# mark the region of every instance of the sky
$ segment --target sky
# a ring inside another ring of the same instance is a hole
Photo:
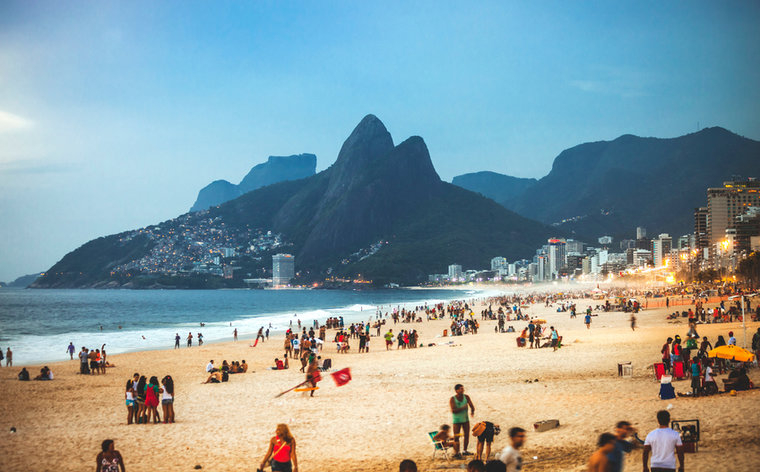
[[[47,269],[69,252],[94,238],[165,221],[188,211],[201,187],[218,178],[238,183],[251,167],[270,156],[309,152],[317,155],[319,171],[332,165],[343,141],[366,113],[378,115],[398,143],[412,135],[423,136],[440,177],[448,181],[458,174],[486,170],[522,177],[543,177],[560,151],[584,142],[614,139],[623,134],[672,138],[709,126],[721,126],[746,137],[760,140],[760,42],[755,31],[760,21],[760,2],[543,1],[539,2],[357,1],[187,1],[71,2],[3,0],[0,9],[0,281]]]

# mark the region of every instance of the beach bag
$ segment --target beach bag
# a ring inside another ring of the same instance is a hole
[[[477,437],[481,435],[486,429],[486,423],[484,422],[478,422],[473,426],[472,431],[473,436]]]

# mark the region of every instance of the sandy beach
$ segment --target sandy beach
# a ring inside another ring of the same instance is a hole
[[[250,338],[186,349],[142,352],[108,356],[115,365],[105,376],[81,376],[77,360],[48,364],[56,375],[53,382],[20,382],[15,379],[20,367],[0,368],[0,471],[48,470],[77,471],[93,469],[102,439],[114,439],[130,471],[190,471],[197,465],[208,471],[256,470],[277,423],[288,423],[296,439],[300,471],[394,471],[403,458],[414,459],[422,470],[459,469],[464,461],[447,462],[440,454],[432,461],[433,448],[426,433],[451,420],[448,404],[455,383],[462,383],[477,409],[470,421],[488,420],[500,425],[504,432],[494,440],[494,452],[508,445],[507,428],[518,425],[529,431],[524,453],[526,471],[582,471],[600,433],[612,430],[617,420],[630,420],[638,429],[641,438],[656,427],[655,412],[669,406],[673,419],[700,419],[703,432],[698,454],[686,454],[686,471],[753,470],[760,461],[760,438],[756,430],[760,414],[760,390],[707,397],[660,400],[650,365],[660,360],[659,349],[667,336],[686,335],[689,325],[665,320],[666,309],[649,309],[638,314],[638,329],[631,332],[628,313],[600,313],[587,331],[581,314],[575,319],[540,304],[526,310],[532,315],[545,318],[565,339],[561,350],[517,348],[515,339],[527,322],[509,321],[517,333],[495,333],[496,321],[481,321],[480,334],[441,338],[450,321],[443,320],[385,326],[396,331],[407,328],[419,330],[422,348],[386,352],[382,338],[372,337],[369,354],[357,354],[358,341],[352,341],[352,354],[337,354],[335,344],[327,343],[321,355],[333,359],[333,371],[349,366],[354,380],[340,388],[326,375],[313,399],[294,392],[275,399],[276,394],[304,380],[296,360],[287,371],[270,371],[274,358],[282,356],[282,334],[252,348]],[[170,373],[176,381],[175,425],[127,425],[123,384],[134,372],[161,377]],[[229,383],[202,385],[208,360],[247,360],[250,372],[230,376]],[[699,334],[712,340],[733,330],[740,346],[743,339],[741,323],[699,325]],[[560,428],[535,434],[531,424],[546,419],[559,419]],[[627,459],[626,470],[641,470],[641,453],[635,450]],[[617,377],[617,363],[633,362],[633,378]],[[677,392],[690,391],[689,380],[673,382]],[[753,383],[760,383],[759,369],[750,370]],[[760,323],[747,323],[749,339]],[[592,300],[578,300],[579,312]],[[28,368],[33,377],[40,367]],[[427,346],[452,341],[453,345]]]

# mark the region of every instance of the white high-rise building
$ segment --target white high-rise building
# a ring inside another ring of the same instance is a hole
[[[294,267],[294,256],[289,254],[277,254],[273,256],[273,285],[277,286],[288,285],[295,276]]]
[[[448,266],[448,275],[450,281],[462,281],[463,279],[462,266],[457,264],[453,264]]]
[[[657,237],[659,238],[652,240],[653,256],[654,267],[662,267],[665,263],[672,248],[672,239],[669,234],[663,233]]]
[[[495,257],[491,259],[491,270],[494,271],[501,271],[502,269],[506,269],[508,265],[507,260],[503,257]]]

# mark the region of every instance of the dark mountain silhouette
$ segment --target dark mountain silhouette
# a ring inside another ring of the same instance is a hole
[[[411,283],[423,281],[428,274],[444,272],[450,263],[460,263],[466,268],[487,268],[490,258],[499,255],[512,259],[528,257],[554,233],[551,228],[517,215],[487,198],[441,181],[433,166],[423,138],[414,136],[395,146],[389,133],[378,117],[367,115],[344,143],[334,164],[323,172],[301,180],[281,182],[249,192],[234,200],[182,219],[183,231],[193,222],[212,222],[217,227],[240,233],[257,229],[281,234],[296,258],[296,269],[303,279],[318,280],[328,275],[359,276],[380,283],[391,282]],[[142,238],[146,233],[136,231],[92,241],[71,253],[49,271],[50,276],[37,281],[36,287],[93,285],[120,276],[113,271],[117,260],[142,257],[152,250],[151,242]],[[160,224],[176,233],[177,220]],[[112,260],[100,260],[107,253]]]
[[[201,189],[195,202],[190,210],[192,212],[204,210],[234,199],[246,193],[268,185],[284,181],[301,179],[315,174],[316,168],[316,156],[312,154],[301,154],[288,156],[269,156],[267,162],[255,165],[237,186],[226,180],[217,180]]]
[[[736,176],[751,177],[760,176],[760,142],[744,138],[718,126],[680,137],[665,139],[624,135],[612,141],[585,143],[563,151],[555,160],[549,174],[515,198],[499,201],[506,207],[524,216],[558,226],[568,232],[596,237],[604,234],[631,238],[637,226],[644,226],[657,233],[669,233],[676,236],[693,232],[693,209],[706,204],[706,188],[719,186]],[[486,194],[487,188],[471,185],[469,189]]]
[[[486,171],[470,173],[457,176],[453,178],[452,184],[483,195],[509,208],[509,202],[520,196],[527,190],[533,187],[538,181],[532,178],[518,178],[494,172]]]

